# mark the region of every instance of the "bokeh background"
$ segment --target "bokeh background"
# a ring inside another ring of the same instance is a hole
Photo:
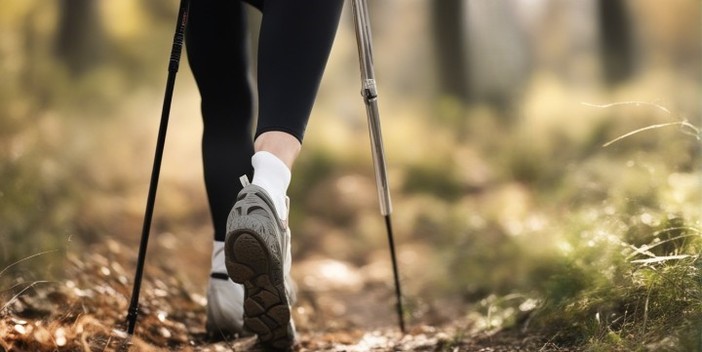
[[[671,326],[695,327],[702,311],[702,287],[698,277],[702,186],[700,163],[702,96],[702,35],[700,2],[695,0],[516,0],[480,1],[370,0],[380,107],[394,207],[393,219],[410,321],[437,324],[471,316],[484,328],[514,324],[528,313],[544,326],[564,318],[572,332],[553,335],[612,345],[635,335],[647,343],[695,343],[684,338],[665,340]],[[177,1],[11,0],[0,3],[0,264],[0,290],[20,281],[64,278],[67,257],[120,250],[131,260],[120,264],[130,272],[136,257],[177,9]],[[347,3],[290,188],[295,272],[303,293],[331,290],[347,300],[309,300],[298,313],[325,311],[326,328],[350,326],[371,327],[393,325],[389,263],[384,223],[377,204],[352,17]],[[192,290],[203,295],[209,270],[212,231],[201,172],[199,96],[184,55],[176,85],[147,265],[165,267],[183,279]],[[261,15],[251,10],[249,26],[255,34]],[[389,293],[369,295],[367,287],[382,287]],[[670,288],[671,277],[686,287]]]

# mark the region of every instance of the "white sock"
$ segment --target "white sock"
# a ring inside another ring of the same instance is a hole
[[[284,162],[270,152],[260,151],[254,154],[252,158],[252,165],[254,169],[254,175],[251,183],[263,188],[266,191],[273,201],[279,216],[282,220],[286,220],[287,216],[286,193],[291,180],[291,171]]]
[[[214,241],[213,243],[212,262],[212,266],[211,273],[228,273],[225,265],[225,259],[224,242],[218,241]]]

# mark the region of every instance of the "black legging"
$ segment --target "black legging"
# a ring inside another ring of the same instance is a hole
[[[249,76],[248,36],[243,2],[238,0],[192,0],[190,6],[186,43],[188,59],[202,98],[202,112],[204,128],[202,146],[205,184],[215,232],[215,240],[223,241],[226,233],[226,220],[235,198],[241,188],[237,178],[245,174],[252,178],[251,158],[253,154],[253,139],[265,131],[285,131],[302,141],[306,126],[337,29],[343,0],[248,0],[250,4],[261,10],[263,15],[259,38],[258,59],[258,115],[256,132],[252,138],[253,96]]]

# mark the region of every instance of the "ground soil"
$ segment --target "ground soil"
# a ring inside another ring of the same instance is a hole
[[[206,302],[202,285],[206,279],[194,282],[168,265],[168,257],[158,250],[150,257],[140,295],[140,307],[135,335],[126,335],[126,314],[132,288],[132,271],[124,269],[123,264],[133,262],[133,253],[117,242],[111,241],[106,244],[93,246],[81,255],[67,254],[66,278],[56,281],[19,281],[14,287],[3,292],[4,301],[0,315],[0,351],[261,351],[255,337],[227,338],[206,335],[204,330]],[[296,264],[295,276],[298,282],[299,298],[293,312],[299,333],[296,351],[563,351],[567,350],[551,344],[542,336],[525,335],[517,329],[503,330],[482,328],[463,306],[449,301],[435,302],[419,314],[409,315],[406,333],[402,334],[397,326],[392,286],[377,280],[365,271],[344,263],[322,258],[309,258]]]

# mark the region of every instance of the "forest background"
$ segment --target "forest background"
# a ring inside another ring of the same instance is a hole
[[[393,217],[411,336],[425,336],[434,349],[470,348],[472,340],[513,332],[515,341],[556,350],[702,350],[701,212],[702,40],[700,4],[694,0],[628,0],[574,1],[534,0],[468,1],[384,0],[370,2],[380,106],[394,208]],[[12,0],[0,3],[0,332],[0,349],[110,346],[126,312],[141,227],[177,7],[176,1]],[[323,341],[352,348],[400,348],[402,339],[386,332],[394,327],[391,275],[384,225],[378,209],[350,8],[346,6],[291,186],[294,274],[303,295],[295,313],[308,349]],[[195,337],[202,328],[212,231],[201,172],[199,96],[184,54],[178,75],[147,264],[143,320],[137,333],[144,349],[213,347]],[[249,26],[255,34],[261,15],[251,10]],[[57,314],[50,304],[61,304],[71,309]]]

